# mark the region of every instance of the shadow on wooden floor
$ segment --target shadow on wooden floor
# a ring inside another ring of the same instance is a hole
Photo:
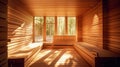
[[[43,49],[43,51],[42,49],[36,57],[35,57],[31,63],[30,67],[90,67],[84,60],[81,56],[80,57],[74,49]]]

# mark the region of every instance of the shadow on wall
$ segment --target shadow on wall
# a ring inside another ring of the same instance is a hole
[[[108,50],[109,48],[109,26],[108,13],[109,12],[108,7],[108,0],[103,0],[103,49],[104,49]]]

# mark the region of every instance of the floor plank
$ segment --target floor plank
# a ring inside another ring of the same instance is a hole
[[[72,48],[67,48],[65,49],[45,49],[41,50],[37,56],[36,56],[32,62],[31,61],[30,67],[90,67],[89,64],[87,64],[85,60]]]

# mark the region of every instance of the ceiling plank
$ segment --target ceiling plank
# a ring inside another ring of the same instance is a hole
[[[20,1],[16,0],[8,0],[12,2],[13,1],[19,2],[19,1],[24,4],[23,6],[24,8],[29,10],[31,14],[32,12],[33,16],[39,16],[43,15],[47,16],[52,15],[52,16],[65,15],[71,16],[72,15],[76,15],[74,16],[79,15],[81,15],[89,9],[95,6],[100,0],[18,0]]]

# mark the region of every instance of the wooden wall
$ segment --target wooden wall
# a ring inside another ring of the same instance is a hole
[[[104,37],[104,41],[103,39],[104,43],[103,45],[105,50],[106,49],[107,49],[120,54],[120,8],[119,3],[120,5],[120,0],[103,0],[103,10],[104,8],[103,13],[103,18],[104,16],[103,21],[103,26],[104,32],[103,30],[104,36],[103,34]]]
[[[83,42],[86,42],[90,44],[95,45],[102,48],[103,43],[103,39],[102,30],[103,32],[102,27],[102,2],[99,2],[96,6],[87,11],[83,16],[82,23],[82,38]]]
[[[9,1],[8,8],[8,39],[10,39],[10,42],[8,42],[8,51],[9,55],[11,53],[18,52],[16,51],[20,49],[18,48],[25,47],[23,46],[27,45],[32,42],[32,34],[33,32],[32,31],[33,27],[32,29],[33,23],[33,16],[28,12],[26,11],[28,10],[24,9],[24,7],[22,3],[18,1]],[[20,6],[17,6],[18,5]]]
[[[7,0],[0,0],[0,67],[7,67]]]
[[[77,16],[77,42],[81,42],[82,40],[82,18],[83,20],[82,16]]]
[[[95,45],[104,49],[106,49],[120,54],[120,40],[119,42],[120,38],[120,8],[119,8],[120,6],[119,5],[120,1],[118,0],[102,0],[102,2],[101,2],[97,5],[89,10],[83,15],[82,24],[82,38],[83,42],[86,42],[90,44]]]

